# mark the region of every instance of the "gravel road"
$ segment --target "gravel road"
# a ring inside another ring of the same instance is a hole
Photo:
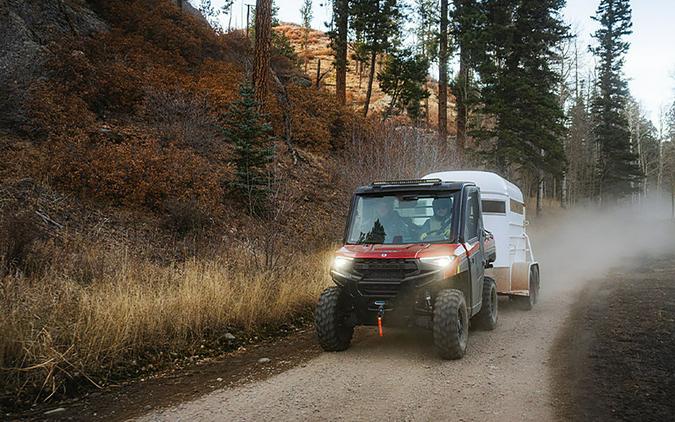
[[[195,400],[154,412],[139,419],[145,421],[168,420],[356,420],[462,420],[466,421],[549,420],[553,418],[555,394],[551,390],[549,376],[550,348],[575,298],[573,290],[567,290],[564,295],[549,295],[544,284],[541,302],[530,312],[519,311],[507,298],[500,300],[498,328],[490,332],[471,330],[466,356],[460,361],[443,361],[436,356],[432,348],[431,337],[428,332],[386,329],[384,338],[377,337],[374,328],[364,327],[357,330],[352,348],[342,353],[324,353],[304,364],[267,379],[238,387],[218,390]],[[544,283],[548,282],[546,264],[542,262]]]
[[[423,420],[482,421],[543,421],[560,419],[558,403],[563,400],[555,389],[554,375],[558,366],[553,346],[582,290],[590,282],[602,279],[608,269],[623,263],[638,250],[645,252],[658,252],[667,244],[672,247],[672,236],[660,235],[663,230],[634,224],[631,216],[586,215],[575,214],[549,225],[539,224],[534,237],[535,249],[542,267],[542,295],[540,303],[530,312],[519,311],[507,300],[501,300],[498,328],[491,332],[471,331],[467,355],[460,361],[441,361],[433,352],[430,335],[422,331],[386,330],[383,338],[377,337],[373,328],[358,329],[352,348],[342,353],[323,353],[307,362],[264,380],[214,391],[193,401],[154,411],[138,419],[142,421],[173,420],[225,420],[248,421],[271,420]],[[284,356],[269,356],[274,360]]]
[[[248,421],[271,420],[365,420],[462,420],[467,421],[552,420],[554,394],[549,388],[549,348],[570,304],[567,300],[547,300],[531,312],[525,313],[501,303],[499,328],[492,332],[471,331],[467,355],[461,361],[442,361],[433,352],[429,335],[407,331],[388,331],[383,338],[375,337],[373,330],[360,330],[352,348],[342,353],[325,353],[307,363],[266,380],[237,388],[220,390],[193,401],[147,415],[139,420],[235,420]]]

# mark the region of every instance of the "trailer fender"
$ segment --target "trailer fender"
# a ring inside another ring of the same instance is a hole
[[[531,280],[530,275],[534,274],[538,279],[539,273],[539,266],[537,262],[517,262],[512,264],[511,275],[511,291],[517,291],[530,292],[532,283],[538,282],[540,280]]]

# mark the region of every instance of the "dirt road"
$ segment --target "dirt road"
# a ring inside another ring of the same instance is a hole
[[[433,352],[430,335],[426,332],[385,329],[385,338],[379,338],[371,328],[358,329],[351,349],[341,353],[320,353],[310,330],[290,337],[257,351],[226,359],[199,373],[157,379],[145,384],[132,386],[113,398],[104,396],[92,405],[78,404],[81,410],[67,409],[56,417],[63,419],[125,419],[136,416],[141,421],[174,420],[223,420],[246,421],[271,420],[372,420],[535,421],[564,420],[569,418],[570,393],[559,382],[564,364],[556,344],[573,344],[572,336],[575,331],[566,326],[576,319],[570,317],[580,302],[580,294],[592,295],[607,283],[609,268],[641,268],[635,263],[646,262],[649,256],[675,251],[675,225],[647,219],[648,224],[636,224],[635,213],[607,215],[577,213],[536,225],[533,241],[542,269],[542,294],[540,303],[531,312],[520,311],[507,300],[501,300],[498,328],[491,332],[471,331],[467,355],[461,361],[442,361]],[[269,362],[257,362],[260,357],[270,358]],[[659,271],[675,271],[671,266]]]
[[[423,332],[397,331],[388,330],[384,338],[376,337],[373,329],[362,329],[358,332],[352,348],[343,353],[324,353],[304,364],[267,379],[235,388],[218,390],[195,400],[145,415],[140,420],[320,420],[371,420],[381,418],[385,420],[537,421],[558,419],[557,409],[561,399],[555,390],[553,345],[582,289],[596,277],[600,277],[612,266],[620,265],[638,250],[660,253],[672,239],[643,226],[630,228],[622,218],[610,222],[606,215],[600,219],[578,215],[570,220],[539,228],[535,241],[543,270],[543,291],[541,301],[531,312],[519,311],[506,300],[500,301],[500,317],[498,329],[492,332],[471,331],[467,356],[461,361],[442,361],[433,353],[430,336]]]
[[[300,419],[369,420],[380,418],[384,420],[550,420],[554,417],[552,402],[554,398],[548,377],[549,348],[571,302],[567,300],[548,299],[531,313],[524,313],[502,303],[499,329],[493,332],[471,332],[470,343],[466,357],[460,361],[442,361],[432,352],[430,336],[403,331],[390,332],[383,338],[376,337],[371,330],[360,330],[351,350],[341,353],[325,353],[307,363],[266,380],[237,388],[217,391],[194,401],[145,416],[140,420],[296,420]]]

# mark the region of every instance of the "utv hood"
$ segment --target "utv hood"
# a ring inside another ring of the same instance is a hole
[[[352,245],[345,245],[336,252],[336,255],[354,258],[373,258],[396,259],[409,259],[413,258],[454,255],[457,248],[461,248],[460,244],[442,244],[417,243],[413,244],[374,244]]]

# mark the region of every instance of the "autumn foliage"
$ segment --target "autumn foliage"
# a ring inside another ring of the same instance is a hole
[[[220,34],[199,18],[180,11],[171,2],[143,0],[127,1],[91,1],[94,10],[109,26],[110,30],[85,37],[66,37],[50,45],[45,69],[46,77],[32,83],[22,107],[19,131],[31,137],[43,161],[26,163],[26,175],[43,179],[60,190],[122,206],[139,206],[159,210],[166,201],[192,201],[210,212],[218,212],[233,180],[233,144],[223,136],[222,127],[231,123],[222,120],[231,104],[239,98],[238,90],[246,78],[246,63],[250,60],[251,42],[240,32]],[[281,55],[272,57],[272,70],[284,87],[270,86],[268,113],[278,142],[287,136],[285,121],[290,120],[290,141],[293,147],[324,154],[341,148],[352,135],[354,127],[364,123],[337,105],[331,94],[314,88],[301,72],[296,62]],[[287,98],[279,97],[280,88]]]

